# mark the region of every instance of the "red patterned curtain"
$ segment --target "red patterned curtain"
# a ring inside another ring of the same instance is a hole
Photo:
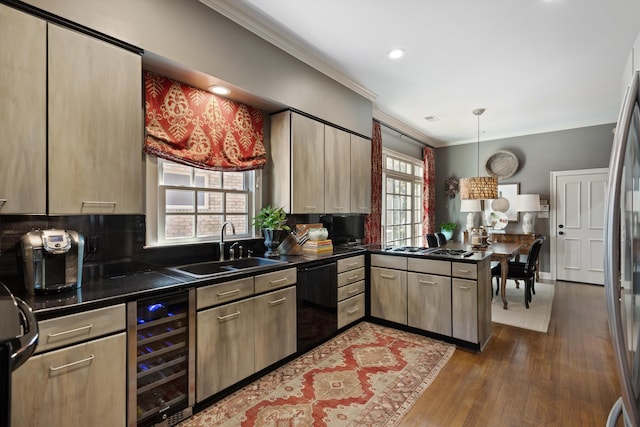
[[[371,213],[365,217],[365,236],[364,243],[371,244],[382,244],[381,236],[382,230],[381,222],[382,208],[382,143],[381,126],[379,122],[373,120],[371,160],[372,162],[371,185]]]
[[[242,171],[262,168],[266,162],[263,131],[263,114],[260,110],[232,101],[150,72],[145,72],[145,115],[146,135],[144,149],[145,153],[186,165],[209,170]]]
[[[425,234],[435,232],[435,169],[434,150],[430,147],[424,147],[423,152],[423,159],[424,163],[423,174],[424,181],[423,188],[423,245],[427,246]]]

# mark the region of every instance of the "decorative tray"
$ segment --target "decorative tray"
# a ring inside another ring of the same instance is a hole
[[[496,152],[490,156],[485,165],[485,169],[488,174],[499,178],[508,178],[514,175],[518,169],[519,163],[518,159],[512,152],[502,150]]]

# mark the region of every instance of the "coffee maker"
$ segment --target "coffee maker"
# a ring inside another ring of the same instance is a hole
[[[33,295],[74,289],[81,286],[82,271],[84,250],[84,237],[79,233],[72,230],[50,229],[46,230],[33,230],[23,235],[20,240],[19,261],[19,270],[22,275],[28,295]]]

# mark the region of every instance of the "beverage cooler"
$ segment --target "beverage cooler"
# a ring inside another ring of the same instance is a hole
[[[127,310],[128,345],[128,426],[172,426],[189,417],[195,402],[195,350],[195,290],[186,290],[128,303]]]

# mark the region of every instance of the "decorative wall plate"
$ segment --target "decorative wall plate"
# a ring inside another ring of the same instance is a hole
[[[508,178],[512,176],[517,172],[519,164],[518,158],[512,153],[508,151],[501,150],[496,152],[490,156],[485,165],[485,169],[488,174],[500,178]]]

